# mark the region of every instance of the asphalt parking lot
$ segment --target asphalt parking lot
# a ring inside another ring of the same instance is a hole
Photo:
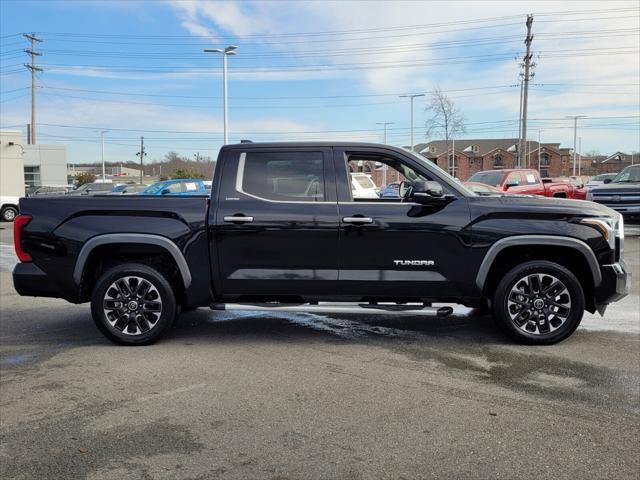
[[[167,338],[151,347],[128,348],[111,345],[93,326],[88,305],[71,305],[61,300],[18,297],[13,289],[10,272],[14,262],[10,224],[2,224],[0,234],[0,478],[176,479],[245,478],[276,479],[459,478],[640,479],[640,239],[637,228],[627,231],[626,257],[634,274],[631,296],[611,307],[604,318],[587,314],[581,327],[570,339],[553,347],[516,346],[494,328],[491,319],[460,308],[447,319],[224,312],[201,309],[185,315]]]

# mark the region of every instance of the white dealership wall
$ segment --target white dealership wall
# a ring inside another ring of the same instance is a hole
[[[23,157],[22,134],[20,131],[8,130],[0,130],[0,194],[4,197],[21,197],[25,194]]]
[[[25,145],[24,163],[25,171],[25,180],[35,177],[34,170],[39,169],[39,182],[35,185],[42,186],[60,186],[67,185],[67,172],[66,147],[59,145],[44,145],[36,144],[34,145]]]

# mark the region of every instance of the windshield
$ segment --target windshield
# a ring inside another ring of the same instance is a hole
[[[640,182],[640,165],[636,166],[629,166],[624,169],[613,179],[612,183],[623,183]]]
[[[491,171],[487,172],[479,172],[471,176],[468,181],[482,183],[491,186],[498,186],[502,183],[503,173],[500,171]]]

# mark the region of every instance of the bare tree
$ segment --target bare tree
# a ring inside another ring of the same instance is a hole
[[[431,117],[426,121],[426,138],[432,138],[437,137],[445,139],[448,162],[449,167],[449,140],[454,136],[466,132],[465,119],[461,111],[457,108],[455,104],[439,87],[435,87],[430,93],[427,105],[425,110],[430,113]]]

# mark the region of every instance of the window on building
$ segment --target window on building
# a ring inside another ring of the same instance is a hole
[[[436,146],[433,145],[429,147],[430,154],[431,153],[436,153],[437,151],[437,150]]]
[[[26,187],[34,187],[41,186],[41,181],[40,166],[24,166],[24,179]]]
[[[547,153],[543,153],[542,155],[541,153],[541,165],[545,166],[549,166],[550,164],[550,157]]]
[[[494,156],[494,166],[496,167],[500,167],[504,166],[504,159],[502,155],[500,154],[498,154]]]
[[[472,151],[475,153],[479,153],[479,146],[474,144],[473,146],[472,144]]]
[[[323,157],[321,152],[249,152],[244,159],[244,165],[240,164],[239,175],[239,182],[244,193],[263,199],[279,201],[323,201],[325,188]]]

